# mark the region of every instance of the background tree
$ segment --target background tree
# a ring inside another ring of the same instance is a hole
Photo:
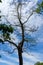
[[[38,6],[37,8],[34,8],[34,6],[32,8],[30,8],[30,10],[27,11],[27,10],[25,11],[25,15],[23,14],[23,9],[25,5],[27,5],[27,3],[21,3],[21,2],[18,2],[18,3],[14,4],[14,11],[13,12],[14,15],[13,16],[14,17],[14,21],[12,25],[11,22],[8,20],[8,17],[9,17],[9,13],[8,16],[3,15],[7,22],[6,23],[3,23],[2,22],[0,23],[0,33],[2,34],[0,35],[0,43],[5,44],[5,41],[6,43],[8,42],[11,46],[13,46],[13,48],[11,48],[11,50],[13,49],[13,51],[10,52],[9,50],[8,53],[10,53],[10,54],[14,52],[14,50],[17,50],[18,51],[18,56],[19,56],[19,65],[23,65],[23,58],[22,58],[22,53],[27,51],[28,48],[29,49],[32,46],[36,45],[34,43],[36,43],[36,39],[32,37],[31,37],[31,35],[29,35],[29,32],[32,32],[33,33],[33,32],[36,32],[38,28],[39,27],[33,26],[32,27],[28,25],[28,26],[25,24],[30,21],[28,21],[30,18],[34,14],[34,12],[40,13],[40,11],[42,12],[42,10],[40,10],[40,7]],[[16,35],[16,40],[18,37],[19,41],[17,43],[15,42],[15,36],[14,35]],[[42,5],[43,5],[43,3],[40,4],[43,9],[43,6]],[[2,16],[0,16],[0,20]],[[30,13],[28,14],[28,13]],[[28,3],[29,4],[29,3]],[[41,5],[42,4],[42,5]],[[38,8],[39,8],[39,9]]]
[[[43,65],[43,62],[38,62],[36,63],[34,64],[36,65]]]

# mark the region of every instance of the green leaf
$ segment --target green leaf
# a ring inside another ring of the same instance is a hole
[[[0,25],[0,31],[2,32],[4,39],[10,39],[10,33],[13,33],[14,29],[11,25],[1,24]]]
[[[36,11],[38,14],[42,14],[43,12],[43,1],[39,4],[38,5],[37,9],[36,7]]]
[[[12,26],[11,25],[1,24],[0,25],[0,30],[2,30],[5,34],[6,32],[13,33],[13,29],[14,30]]]
[[[10,26],[12,25],[9,25],[8,32],[13,33],[13,27]]]
[[[36,11],[38,13],[40,13],[41,9],[39,8],[37,8]]]
[[[40,4],[43,9],[43,2]]]

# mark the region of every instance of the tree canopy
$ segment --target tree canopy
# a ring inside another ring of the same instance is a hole
[[[38,62],[36,63],[34,64],[36,65],[43,65],[43,62]]]
[[[4,34],[2,34],[4,39],[10,39],[10,33],[13,33],[13,27],[11,25],[1,24],[0,25],[0,31]]]

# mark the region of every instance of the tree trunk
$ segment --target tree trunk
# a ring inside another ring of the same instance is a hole
[[[19,49],[18,51],[19,61],[19,65],[23,65],[23,62],[22,53]]]

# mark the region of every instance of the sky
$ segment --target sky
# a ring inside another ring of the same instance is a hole
[[[25,26],[27,26],[28,27],[28,25],[33,26],[33,25],[37,27],[40,27],[38,28],[38,31],[36,31],[35,33],[30,33],[32,37],[32,36],[38,39],[37,42],[36,46],[33,47],[31,47],[31,49],[29,50],[29,53],[26,53],[25,52],[23,53],[23,65],[34,65],[34,63],[36,63],[37,61],[43,62],[43,16],[42,15],[38,15],[37,13],[35,13],[31,16],[31,18],[28,20],[29,22],[26,23]],[[19,61],[18,61],[18,54],[17,54],[17,51],[14,52],[13,54],[9,54],[7,52],[4,51],[7,49],[8,50],[11,51],[11,49],[12,47],[9,49],[9,47],[8,46],[9,44],[6,45],[6,44],[2,45],[0,44],[0,55],[2,55],[2,57],[0,58],[0,65],[19,65]],[[15,21],[17,24],[18,22],[16,22],[17,20],[14,20],[14,17],[13,16],[14,16],[14,12],[12,13],[12,11],[17,11],[15,10],[16,8],[14,7],[14,4],[12,4],[13,1],[12,0],[2,0],[2,3],[0,3],[0,9],[2,13],[1,14],[3,14],[3,15],[8,16],[9,13],[9,16],[8,19],[9,21],[12,21],[10,23],[13,24],[13,22]],[[28,16],[28,12],[29,10],[32,6],[35,6],[37,4],[37,2],[39,3],[39,2],[42,2],[40,0],[33,0],[28,4],[29,0],[27,0],[28,1],[26,6],[23,6],[23,8],[22,8],[22,15],[24,14],[25,17],[24,19],[26,19],[27,16]],[[16,38],[16,36],[15,37],[16,40],[15,40],[16,43],[18,43],[19,40],[18,38]],[[6,22],[6,20],[2,17],[2,22]],[[26,14],[24,13],[27,12]],[[17,1],[17,0],[14,0]],[[26,0],[23,0],[26,1]],[[15,15],[16,15],[16,12]],[[33,5],[31,6],[31,5]],[[30,12],[29,13],[30,14]],[[4,49],[6,49],[4,50]],[[43,1],[43,0],[42,0]],[[12,5],[11,4],[12,4]],[[14,8],[15,8],[15,9]],[[13,16],[12,15],[13,15]],[[25,16],[26,15],[26,16]],[[23,18],[22,18],[23,19]],[[24,20],[25,21],[25,20]],[[13,21],[13,22],[12,22]],[[26,32],[27,33],[27,32]]]

